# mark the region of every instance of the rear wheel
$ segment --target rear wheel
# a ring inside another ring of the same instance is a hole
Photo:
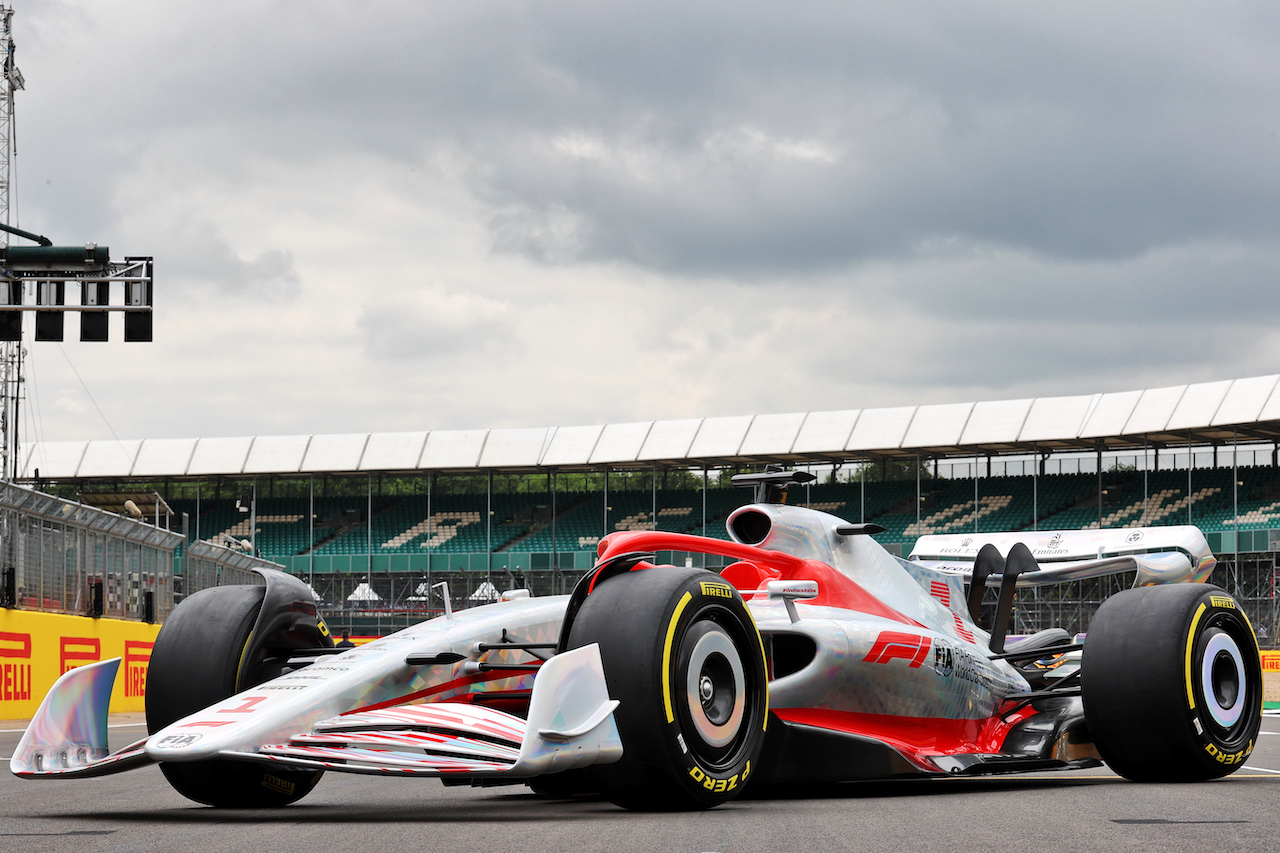
[[[616,804],[635,809],[698,809],[718,805],[739,794],[757,767],[767,716],[767,680],[762,642],[739,593],[715,574],[703,570],[663,567],[625,573],[609,579],[586,598],[571,627],[569,648],[598,643],[611,696],[621,702],[615,714],[624,752],[620,762],[586,768],[591,785]]]
[[[1101,756],[1118,774],[1137,781],[1193,781],[1222,777],[1238,769],[1255,746],[1261,721],[1263,685],[1257,642],[1248,621],[1236,602],[1219,587],[1190,583],[1143,587],[1119,593],[1103,604],[1090,624],[1081,662],[1081,683],[1086,719]]]
[[[146,712],[148,731],[153,734],[169,724],[281,673],[279,663],[260,653],[255,660],[242,660],[264,599],[264,586],[226,586],[206,589],[189,596],[167,618],[157,638],[148,669]],[[193,762],[162,762],[160,768],[171,785],[182,795],[197,802],[217,807],[262,808],[285,806],[310,793],[323,772],[291,771],[245,762],[212,760]]]

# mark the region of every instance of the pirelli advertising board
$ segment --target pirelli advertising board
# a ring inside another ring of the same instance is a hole
[[[114,712],[140,712],[144,710],[148,662],[160,625],[126,621],[0,609],[0,719],[27,719],[32,716],[52,684],[61,674],[74,667],[112,657],[123,658],[114,688],[110,710]]]

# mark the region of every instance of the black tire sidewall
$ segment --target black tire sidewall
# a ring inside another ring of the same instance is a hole
[[[1139,781],[1194,781],[1224,776],[1240,768],[1256,743],[1261,721],[1263,682],[1257,642],[1249,621],[1233,598],[1216,586],[1189,583],[1143,587],[1123,592],[1104,603],[1090,624],[1083,655],[1081,680],[1086,719],[1102,758],[1120,775]],[[1243,658],[1243,708],[1240,719],[1227,730],[1217,724],[1209,714],[1200,671],[1206,638],[1216,631],[1228,633]]]
[[[205,589],[186,598],[167,618],[156,639],[148,669],[146,716],[150,735],[172,723],[267,679],[273,674],[260,666],[261,662],[242,660],[264,599],[265,586],[226,586]],[[161,762],[161,770],[174,789],[192,801],[217,807],[252,808],[282,807],[301,798],[317,784],[323,772],[291,770],[247,762],[210,760],[193,762]]]
[[[698,569],[659,567],[626,573],[607,580],[586,599],[571,628],[569,649],[598,642],[610,695],[621,702],[614,715],[625,750],[621,762],[589,768],[591,780],[606,797],[623,806],[642,809],[685,809],[715,806],[738,795],[756,769],[768,715],[768,691],[763,646],[754,623],[738,592],[714,573]],[[695,627],[710,622],[730,637],[744,673],[744,711],[734,739],[724,747],[714,747],[702,740],[691,720],[683,666],[690,654],[686,642],[698,633]]]

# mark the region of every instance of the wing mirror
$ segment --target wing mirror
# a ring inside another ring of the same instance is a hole
[[[799,622],[799,617],[794,604],[795,600],[815,599],[819,593],[819,587],[817,581],[811,580],[769,581],[766,585],[766,592],[770,600],[781,599],[783,602],[792,623]]]

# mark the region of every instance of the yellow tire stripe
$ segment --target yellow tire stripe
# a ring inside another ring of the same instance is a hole
[[[1194,692],[1192,686],[1192,655],[1198,624],[1206,609],[1206,605],[1202,602],[1199,606],[1193,618],[1187,640],[1185,655],[1185,678],[1187,698],[1191,709],[1195,708]]]
[[[1247,615],[1242,608],[1237,611],[1244,620],[1249,629],[1251,638],[1252,638],[1255,651],[1260,659],[1260,647],[1257,638],[1257,636]],[[1265,709],[1266,693],[1265,689],[1259,691],[1259,705],[1261,709]],[[1251,742],[1249,752],[1253,748]]]
[[[674,722],[674,715],[671,696],[670,677],[670,665],[673,643],[677,624],[685,608],[693,598],[691,592],[686,592],[678,603],[670,620],[666,634],[663,656],[662,671],[663,694],[667,723]]]
[[[767,723],[769,711],[769,700],[767,664],[767,657],[765,653],[762,636],[760,633],[749,608],[744,605],[743,609],[746,613],[758,640],[760,648],[762,662],[766,664],[766,672],[765,697],[764,712],[762,726],[762,731],[767,731]]]
[[[245,657],[251,640],[253,636],[252,628],[242,648],[241,653],[238,659],[233,687],[233,694],[240,692],[239,683],[245,662]]]

